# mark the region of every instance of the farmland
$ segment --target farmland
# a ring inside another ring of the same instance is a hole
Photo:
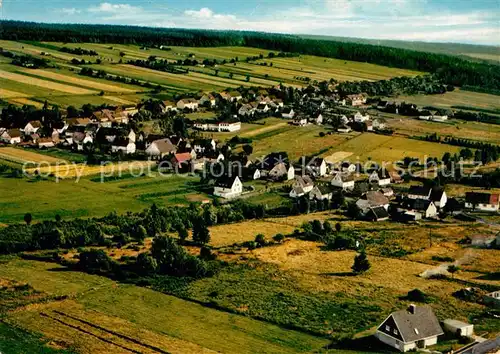
[[[143,350],[151,350],[151,346],[173,353],[222,351],[248,353],[257,350],[279,352],[300,352],[318,349],[328,341],[295,331],[285,330],[270,324],[204,307],[197,304],[135,286],[119,284],[101,277],[77,273],[53,271],[55,265],[45,263],[15,260],[1,266],[0,277],[27,282],[37,290],[48,294],[71,295],[74,300],[68,300],[30,307],[12,314],[7,321],[61,342],[72,345],[83,351],[97,352],[117,350],[116,345]],[[111,339],[111,343],[98,340],[104,336]],[[126,339],[131,335],[137,340],[133,343]],[[213,328],[217,328],[219,335],[213,337]],[[157,321],[149,321],[153,316]]]
[[[220,91],[229,88],[260,86],[274,86],[282,82],[291,86],[300,87],[307,84],[296,77],[307,77],[311,80],[328,80],[332,78],[339,80],[377,80],[403,75],[411,76],[420,74],[419,72],[390,68],[369,64],[306,56],[295,58],[279,58],[258,60],[254,63],[244,63],[243,59],[249,56],[267,55],[268,51],[254,48],[232,47],[202,48],[178,47],[173,46],[170,51],[151,48],[146,51],[134,45],[79,44],[39,42],[22,43],[0,40],[0,47],[13,52],[27,54],[50,60],[60,67],[56,70],[48,69],[39,70],[21,69],[1,61],[0,66],[0,97],[18,105],[29,104],[38,105],[46,100],[50,103],[64,107],[69,105],[80,106],[85,103],[100,104],[105,103],[109,104],[137,102],[142,98],[151,96],[147,89],[129,84],[115,83],[100,79],[77,76],[78,68],[70,62],[75,58],[92,63],[86,66],[96,70],[103,70],[111,74],[162,85],[165,87],[164,95],[173,95],[180,92],[207,91],[213,90]],[[210,59],[228,60],[238,57],[241,61],[233,64],[218,65],[217,74],[213,68],[194,68],[186,75],[172,74],[126,64],[127,60],[146,59],[150,56],[172,60],[182,60],[194,56],[197,60]],[[100,56],[95,57],[65,53],[58,51],[63,47],[95,50]],[[105,96],[98,96],[99,91],[105,91]],[[129,94],[128,98],[121,98],[125,94]],[[98,57],[100,64],[94,62]]]

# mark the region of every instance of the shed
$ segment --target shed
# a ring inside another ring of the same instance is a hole
[[[473,325],[473,324],[466,323],[458,320],[451,319],[447,319],[443,321],[443,327],[445,331],[456,334],[459,337],[468,337],[472,336],[474,332]]]

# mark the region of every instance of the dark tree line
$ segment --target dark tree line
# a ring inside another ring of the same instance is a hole
[[[50,67],[49,61],[45,59],[36,57],[29,55],[21,55],[17,54],[7,51],[0,47],[0,55],[5,57],[13,59],[12,60],[11,64],[18,66],[28,67],[35,68],[45,68]]]
[[[98,54],[96,51],[92,50],[90,50],[78,47],[79,48],[73,48],[63,47],[59,49],[59,51],[76,55],[82,55],[93,56],[97,56]]]
[[[130,60],[126,63],[136,66],[143,67],[155,70],[161,71],[178,74],[184,74],[188,73],[188,70],[184,69],[177,68],[166,60],[158,59],[152,56],[146,60]]]
[[[110,25],[70,24],[48,24],[13,21],[1,21],[0,38],[8,40],[22,40],[67,42],[114,43],[137,44],[156,47],[172,45],[183,46],[248,46],[270,50],[321,56],[346,60],[350,60],[433,73],[436,78],[449,85],[462,86],[496,92],[500,91],[500,72],[497,65],[470,61],[455,56],[365,44],[303,38],[299,36],[242,31],[218,31],[154,28]]]

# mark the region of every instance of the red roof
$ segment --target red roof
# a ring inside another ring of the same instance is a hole
[[[176,154],[175,153],[173,158],[176,162],[180,163],[191,160],[192,158],[191,154],[188,152],[184,153],[180,153]]]

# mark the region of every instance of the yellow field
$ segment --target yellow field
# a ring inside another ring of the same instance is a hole
[[[56,158],[49,156],[40,154],[26,150],[9,147],[2,147],[0,150],[0,159],[3,159],[23,164],[24,163],[46,163],[50,164],[61,163],[65,163],[65,160]]]
[[[131,93],[136,91],[128,89],[118,86],[106,84],[90,80],[83,79],[73,76],[65,75],[50,71],[38,69],[36,70],[32,70],[24,69],[23,72],[29,73],[34,75],[56,80],[87,87],[99,90],[114,92],[122,92]]]
[[[0,70],[0,77],[5,79],[23,83],[48,89],[53,90],[74,94],[91,94],[96,93],[96,91],[80,88],[48,81],[27,76],[23,75]]]
[[[41,108],[45,105],[41,103],[36,101],[25,98],[12,98],[7,100],[9,101],[7,102],[21,105],[30,105],[34,106],[38,108]]]
[[[282,122],[270,126],[266,126],[262,128],[254,130],[249,131],[244,133],[239,136],[243,137],[250,137],[270,131],[272,131],[286,126],[289,124],[286,122]]]
[[[103,98],[119,103],[124,104],[135,104],[135,102],[134,102],[117,97],[111,96],[103,96]]]
[[[27,97],[29,96],[23,93],[13,91],[0,88],[0,98],[18,98]]]
[[[125,162],[115,163],[99,166],[91,166],[83,164],[67,164],[65,163],[54,166],[45,166],[26,169],[26,173],[33,174],[36,172],[42,175],[53,175],[53,176],[61,179],[74,178],[85,176],[100,174],[107,174],[107,175],[121,172],[123,173],[141,171],[147,172],[148,168],[156,163],[153,161],[133,161],[131,162]]]

